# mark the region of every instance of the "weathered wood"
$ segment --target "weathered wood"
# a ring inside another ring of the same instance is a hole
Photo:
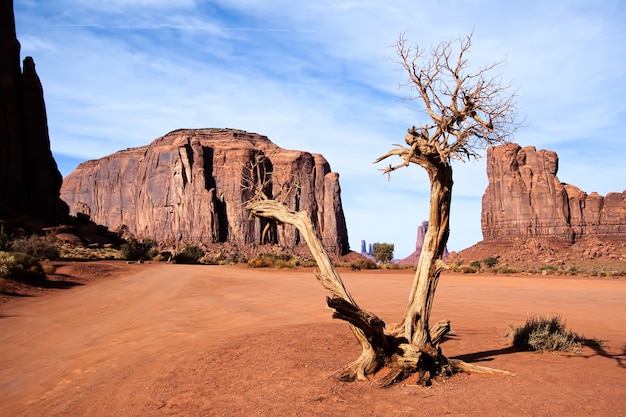
[[[371,344],[386,352],[388,351],[390,346],[387,337],[384,333],[385,323],[373,313],[364,310],[353,304],[352,304],[341,298],[335,297],[327,297],[327,303],[328,307],[334,310],[333,318],[344,320],[361,329]]]
[[[442,342],[445,336],[449,334],[451,330],[451,325],[449,320],[441,320],[430,328],[430,334],[432,339],[431,343],[436,346]]]
[[[455,372],[477,373],[490,374],[498,374],[509,375],[514,376],[515,374],[511,372],[487,367],[484,367],[465,362],[461,360],[457,359],[448,359],[449,363],[453,367]]]
[[[254,215],[271,219],[295,226],[303,237],[317,263],[319,270],[315,275],[324,288],[330,291],[334,298],[343,300],[347,304],[351,305],[356,309],[360,310],[357,304],[347,290],[331,261],[314,228],[309,215],[305,212],[296,212],[291,210],[282,202],[263,198],[247,202],[246,206]],[[385,361],[381,355],[382,347],[372,345],[365,332],[351,323],[350,328],[362,348],[362,352],[358,359],[339,372],[339,378],[347,381],[356,379],[367,380],[367,375],[375,372]],[[383,329],[385,323],[381,321]]]
[[[378,385],[383,388],[387,388],[405,379],[408,375],[406,369],[402,368],[394,368],[386,375],[378,381]]]

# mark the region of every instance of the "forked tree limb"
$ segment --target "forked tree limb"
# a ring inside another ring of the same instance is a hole
[[[350,305],[354,311],[359,311],[358,315],[369,318],[374,327],[378,326],[382,329],[373,331],[382,333],[385,323],[372,313],[361,310],[347,290],[332,263],[314,228],[309,215],[305,212],[294,212],[283,203],[273,200],[261,199],[248,202],[246,206],[253,215],[276,220],[282,223],[290,224],[296,227],[306,242],[320,270],[315,275],[323,287],[330,291],[334,299],[340,299],[343,306]],[[367,379],[366,375],[373,373],[384,364],[385,359],[379,346],[374,347],[363,330],[351,323],[350,327],[352,332],[361,346],[362,352],[358,359],[346,367],[339,376],[342,380]]]
[[[509,373],[473,365],[459,360],[449,360],[440,353],[439,345],[450,331],[450,321],[441,320],[429,329],[430,339],[427,344],[416,345],[405,338],[402,325],[387,329],[384,321],[373,313],[360,308],[348,292],[316,233],[308,214],[304,212],[293,212],[282,202],[266,199],[247,202],[247,208],[256,216],[272,219],[282,223],[293,225],[300,231],[317,263],[319,270],[315,275],[322,286],[331,292],[332,296],[327,298],[327,304],[334,312],[332,316],[348,322],[352,331],[362,348],[359,358],[334,375],[341,380],[350,381],[357,379],[367,379],[367,375],[373,374],[384,366],[390,366],[390,372],[378,382],[381,387],[387,387],[404,379],[416,371],[419,375],[418,381],[426,385],[432,377],[445,371],[450,373],[456,371],[490,373]]]

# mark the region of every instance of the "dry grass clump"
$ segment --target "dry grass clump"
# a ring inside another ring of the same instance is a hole
[[[374,269],[378,269],[379,267],[377,263],[368,258],[362,257],[359,258],[351,262],[350,262],[346,265],[345,266],[353,270],[359,270],[364,269],[369,270]]]
[[[60,256],[59,251],[54,243],[45,237],[34,235],[13,240],[11,247],[12,251],[24,253],[33,257],[40,261],[47,260],[58,259]]]
[[[61,259],[84,259],[89,260],[104,259],[108,260],[125,259],[120,249],[117,249],[112,246],[107,245],[103,247],[93,247],[73,246],[69,244],[63,243],[58,245]]]
[[[289,255],[263,254],[257,257],[249,259],[247,263],[249,267],[254,268],[268,268],[268,267],[281,269],[286,268],[294,268],[300,265],[301,261]]]
[[[571,352],[578,353],[583,345],[584,339],[573,331],[567,329],[564,321],[559,315],[550,317],[531,316],[522,326],[516,327],[512,326],[508,336],[514,346],[522,349],[535,351],[564,352]]]

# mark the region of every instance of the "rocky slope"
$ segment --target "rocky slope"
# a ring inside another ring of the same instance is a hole
[[[266,191],[275,196],[280,196],[293,210],[303,210],[310,213],[328,250],[337,254],[345,254],[349,249],[346,225],[341,202],[338,174],[331,171],[328,163],[322,155],[283,149],[272,143],[267,137],[234,129],[199,129],[195,130],[177,130],[155,140],[148,146],[124,150],[100,159],[83,163],[64,180],[60,197],[69,205],[71,214],[84,213],[95,222],[115,230],[126,229],[140,238],[152,238],[167,245],[226,243],[236,245],[256,245],[260,243],[265,221],[257,219],[251,221],[244,204],[252,196],[242,186],[250,166],[261,158],[264,171],[273,173]],[[297,231],[290,226],[271,225],[268,242],[288,247],[304,246]]]
[[[23,62],[23,70],[20,66],[20,46],[16,34],[12,0],[0,0],[0,218],[12,220],[26,215],[35,220],[50,224],[60,221],[67,215],[67,207],[59,197],[62,178],[51,152],[43,90],[40,80],[35,70],[35,65],[32,57],[26,57]]]

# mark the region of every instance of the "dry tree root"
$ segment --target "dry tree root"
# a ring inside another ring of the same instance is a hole
[[[458,372],[475,373],[496,373],[512,375],[508,372],[474,365],[457,359],[448,359],[443,355],[439,346],[451,329],[449,320],[442,320],[430,328],[431,342],[424,346],[419,347],[407,342],[406,338],[397,335],[395,331],[387,331],[385,323],[373,313],[363,310],[339,297],[327,297],[328,307],[334,310],[333,317],[346,321],[362,331],[371,346],[371,350],[364,351],[359,358],[334,375],[338,379],[344,381],[354,381],[375,373],[384,367],[390,368],[389,372],[377,382],[380,387],[389,387],[417,373],[417,384],[427,386],[431,384],[431,380],[437,376],[450,376]]]

